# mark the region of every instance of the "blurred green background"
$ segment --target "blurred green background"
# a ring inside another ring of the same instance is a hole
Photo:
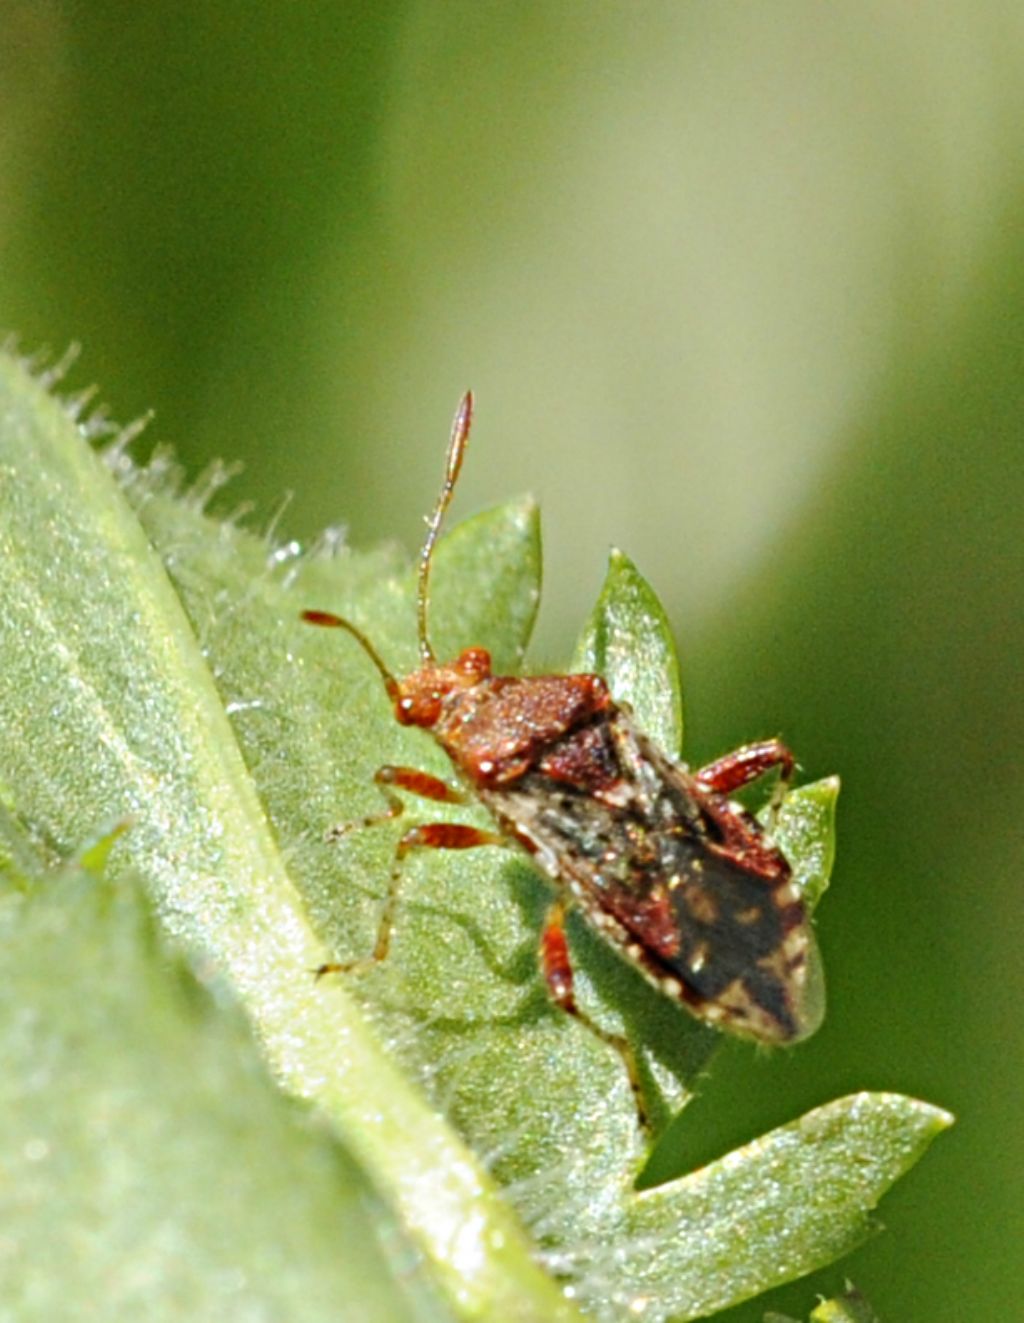
[[[487,3],[180,4],[0,0],[0,319],[28,347],[84,342],[79,384],[96,379],[121,420],[156,407],[151,437],[174,443],[192,471],[218,455],[247,461],[235,490],[270,518],[285,488],[295,491],[281,531],[300,537],[342,521],[356,544],[393,536],[413,547],[437,484],[450,413],[466,384],[478,392],[478,426],[458,505],[462,514],[529,488],[545,508],[547,582],[535,663],[564,659],[599,587],[610,542],[626,548],[664,597],[683,652],[690,759],[703,760],[744,739],[784,732],[809,775],[843,774],[839,870],[819,922],[830,982],[830,1017],[816,1040],[786,1056],[728,1046],[690,1115],[695,1164],[828,1098],[862,1087],[902,1089],[956,1111],[960,1124],[886,1201],[887,1232],[844,1265],[770,1298],[795,1313],[851,1274],[886,1318],[941,1323],[1021,1317],[1022,1017],[1021,824],[1024,351],[1024,8],[1012,0],[915,4]],[[761,1318],[753,1304],[728,1315],[738,1323]]]

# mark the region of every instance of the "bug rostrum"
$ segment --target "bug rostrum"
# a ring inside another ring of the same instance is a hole
[[[438,661],[429,639],[429,591],[433,551],[456,484],[470,433],[474,400],[467,392],[454,418],[443,481],[420,556],[416,598],[420,666],[404,678],[393,675],[366,634],[350,621],[323,610],[302,613],[308,623],[343,629],[355,638],[378,671],[399,722],[427,730],[448,754],[461,782],[458,787],[413,767],[384,765],[374,776],[387,804],[380,813],[342,829],[398,817],[405,809],[395,790],[450,804],[479,799],[495,819],[495,831],[447,822],[421,823],[401,835],[373,950],[357,962],[324,965],[318,974],[363,970],[388,956],[404,855],[416,848],[461,849],[516,842],[529,853],[557,890],[540,938],[540,962],[551,998],[618,1052],[627,1069],[643,1121],[646,1107],[631,1043],[598,1025],[576,1004],[564,916],[572,906],[662,993],[721,1030],[767,1043],[792,1043],[817,1029],[823,1014],[822,979],[810,921],[785,856],[755,818],[728,796],[774,768],[779,770],[776,805],[793,777],[794,759],[787,747],[775,738],[744,746],[697,770],[671,758],[641,731],[598,674],[494,676],[486,648],[470,645],[450,661]]]

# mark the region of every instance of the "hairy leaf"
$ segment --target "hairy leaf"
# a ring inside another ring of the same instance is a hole
[[[450,778],[452,768],[426,733],[396,724],[378,670],[351,636],[302,624],[300,610],[314,606],[350,616],[396,673],[417,664],[413,577],[390,552],[354,553],[330,533],[311,551],[259,538],[205,512],[225,473],[218,468],[187,491],[165,455],[137,469],[116,437],[102,467],[57,403],[10,362],[0,361],[2,509],[0,727],[4,810],[57,858],[105,822],[132,822],[110,850],[110,876],[141,875],[166,929],[187,942],[239,1000],[283,1086],[316,1105],[432,1268],[447,1304],[459,1317],[574,1318],[573,1296],[599,1317],[691,1318],[818,1266],[856,1241],[880,1192],[920,1151],[943,1115],[906,1099],[842,1100],[683,1180],[637,1194],[632,1186],[645,1147],[619,1058],[583,1027],[552,1008],[537,970],[536,943],[550,888],[520,856],[492,849],[412,855],[403,869],[390,957],[361,977],[311,978],[323,961],[360,958],[373,948],[401,821],[324,840],[326,828],[370,816],[382,806],[372,774],[382,763],[410,764]],[[537,513],[522,501],[476,517],[440,541],[432,577],[430,633],[438,652],[482,643],[503,669],[519,663],[536,607],[540,573]],[[668,749],[677,749],[681,727],[674,654],[662,608],[626,558],[617,553],[580,652]],[[717,1037],[653,990],[582,925],[572,926],[580,1000],[598,1020],[631,1034],[666,1115],[683,1104]],[[791,793],[775,825],[809,897],[821,895],[831,862],[833,782]],[[486,823],[480,809],[430,806],[426,815]],[[741,1209],[756,1211],[750,1237],[733,1234]],[[808,1198],[820,1177],[836,1197]],[[568,1296],[538,1267],[538,1260],[566,1283]],[[772,1218],[792,1234],[769,1235]]]
[[[597,672],[609,681],[615,699],[632,707],[637,723],[671,755],[677,757],[683,745],[683,712],[678,663],[669,621],[655,593],[626,554],[613,548],[601,593],[574,652],[570,669],[576,672]]]
[[[366,1171],[432,1266],[450,1301],[467,1317],[498,1314],[514,1319],[568,1317],[573,1312],[559,1291],[535,1266],[521,1230],[476,1161],[385,1051],[346,988],[337,981],[315,984],[309,972],[330,955],[295,878],[303,861],[286,857],[308,829],[300,818],[287,833],[273,831],[253,777],[280,765],[288,750],[276,742],[295,711],[310,717],[318,697],[317,644],[265,579],[250,580],[232,553],[242,543],[250,569],[260,550],[242,535],[198,518],[195,498],[175,510],[193,532],[174,524],[159,556],[102,462],[83,441],[65,410],[7,358],[0,359],[0,646],[0,764],[8,790],[16,786],[18,812],[57,850],[70,851],[100,823],[128,819],[132,824],[111,853],[112,876],[139,872],[165,925],[224,977],[252,1022],[274,1072],[293,1094],[313,1101]],[[226,663],[209,644],[215,630],[242,660],[281,663],[272,745],[239,744],[223,703]],[[206,591],[192,598],[189,620],[164,565],[176,572],[183,596],[205,575]],[[131,484],[144,507],[152,493],[140,480]],[[193,558],[202,544],[210,560],[199,570]]]
[[[109,836],[80,853],[80,863],[42,873],[20,831],[6,822],[0,836],[26,866],[16,893],[0,881],[0,975],[11,1012],[0,1017],[0,1167],[0,1248],[5,1310],[20,1319],[106,1317],[169,1319],[188,1317],[336,1319],[339,1301],[359,1300],[360,1317],[385,1323],[449,1319],[417,1269],[417,1257],[391,1213],[338,1143],[272,1087],[243,1022],[219,986],[210,995],[153,930],[145,898],[128,877],[113,884],[99,875]]]

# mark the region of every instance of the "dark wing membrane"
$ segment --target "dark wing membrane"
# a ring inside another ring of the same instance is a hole
[[[710,795],[635,728],[627,715],[619,711],[596,727],[567,734],[546,763],[577,766],[571,742],[587,740],[592,777],[576,770],[570,782],[535,769],[505,788],[488,790],[481,796],[558,885],[568,886],[586,915],[662,990],[681,999],[698,1015],[728,1030],[769,1041],[789,1041],[810,1031],[814,1014],[806,994],[815,976],[813,938],[785,862],[778,857],[778,874],[769,877],[747,865],[722,839],[721,829],[705,807]],[[744,817],[742,829],[760,835],[757,823]],[[601,748],[592,758],[596,729]]]
[[[790,881],[770,881],[749,872],[711,846],[695,850],[688,841],[678,850],[670,840],[665,851],[667,901],[678,938],[678,950],[660,957],[657,964],[686,984],[705,1004],[728,1007],[734,1030],[747,1026],[753,1035],[787,1041],[801,1036],[798,987],[806,960],[807,926]]]

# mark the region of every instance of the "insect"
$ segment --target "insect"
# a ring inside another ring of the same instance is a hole
[[[780,773],[774,802],[777,806],[795,771],[793,754],[776,739],[747,745],[696,771],[672,759],[642,732],[599,675],[497,676],[485,648],[469,646],[451,661],[438,661],[428,637],[429,591],[433,551],[461,469],[471,427],[473,399],[467,392],[454,418],[443,482],[420,554],[416,602],[420,668],[396,678],[362,630],[342,617],[318,609],[302,612],[307,623],[347,630],[378,670],[398,721],[427,730],[447,753],[459,777],[459,787],[415,768],[385,765],[374,776],[387,808],[332,834],[398,817],[405,809],[396,789],[447,805],[477,799],[491,811],[496,831],[447,822],[420,823],[400,837],[373,951],[360,961],[323,965],[317,974],[362,970],[385,959],[389,951],[404,857],[415,848],[461,849],[518,842],[532,857],[557,889],[540,940],[540,965],[552,1000],[620,1054],[645,1123],[646,1111],[637,1059],[629,1041],[597,1024],[577,1005],[564,918],[572,906],[662,993],[719,1029],[766,1043],[792,1043],[817,1029],[823,1010],[819,966],[809,919],[784,854],[753,816],[728,796],[774,768]]]

